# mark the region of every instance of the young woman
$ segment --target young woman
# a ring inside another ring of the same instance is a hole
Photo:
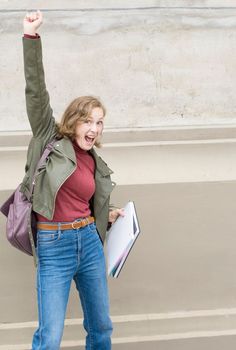
[[[109,210],[109,197],[114,185],[109,178],[112,172],[94,150],[94,146],[99,146],[102,134],[105,114],[105,108],[97,98],[90,96],[83,96],[75,99],[66,109],[60,123],[57,125],[53,117],[45,84],[42,57],[41,39],[37,33],[42,21],[42,13],[38,11],[26,15],[24,19],[24,35],[23,39],[27,112],[33,134],[29,147],[27,156],[26,173],[21,189],[25,194],[30,188],[35,167],[46,145],[51,141],[56,139],[52,151],[45,164],[40,168],[36,178],[33,199],[33,208],[37,216],[37,256],[38,260],[37,279],[39,326],[34,335],[32,345],[32,350],[59,350],[64,326],[64,321],[71,283],[74,279],[80,298],[84,315],[84,327],[87,333],[86,342],[86,349],[106,350],[111,349],[111,341],[112,325],[109,315],[109,305],[103,246],[108,223],[113,223],[119,215],[123,215],[122,209]]]

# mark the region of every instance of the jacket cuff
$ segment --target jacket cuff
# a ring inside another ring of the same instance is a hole
[[[31,39],[36,39],[40,38],[39,34],[36,33],[35,35],[25,34],[24,33],[24,38]]]

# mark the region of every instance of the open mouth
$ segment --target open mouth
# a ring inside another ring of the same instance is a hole
[[[86,142],[90,143],[91,144],[94,142],[95,138],[93,137],[94,138],[86,136],[85,137]]]

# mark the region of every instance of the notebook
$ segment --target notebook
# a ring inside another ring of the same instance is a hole
[[[131,249],[140,233],[140,229],[139,225],[136,211],[135,206],[133,201],[129,201],[124,207],[124,211],[125,217],[119,216],[108,232],[107,237],[107,261],[108,275],[117,278],[121,270],[125,263]]]

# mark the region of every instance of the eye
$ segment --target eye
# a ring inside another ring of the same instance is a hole
[[[102,121],[98,121],[97,124],[99,125],[103,125],[103,121],[101,120]]]

